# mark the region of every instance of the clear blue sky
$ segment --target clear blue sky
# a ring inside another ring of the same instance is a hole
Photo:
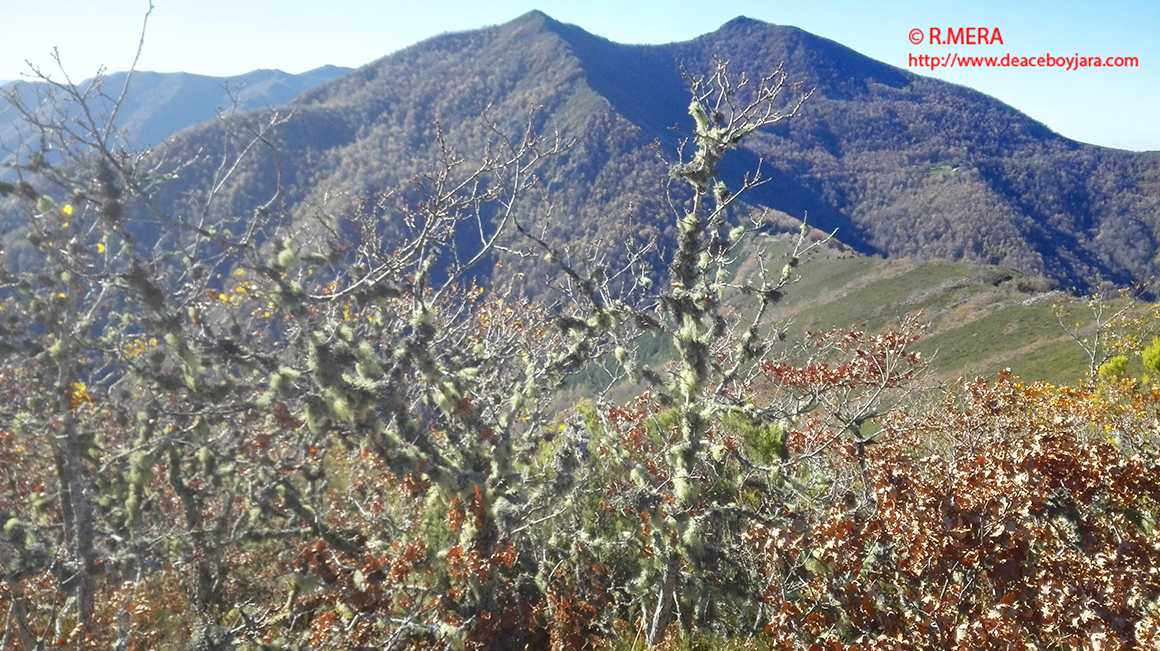
[[[629,43],[662,43],[691,39],[739,15],[799,27],[893,65],[907,67],[909,54],[1003,55],[1134,56],[1140,67],[1115,69],[1039,69],[911,70],[975,88],[1010,104],[1062,134],[1084,142],[1135,150],[1160,150],[1160,0],[1108,0],[1101,2],[1062,0],[891,1],[874,3],[861,0],[716,0],[712,2],[681,0],[475,0],[156,0],[139,69],[225,76],[265,67],[298,73],[327,63],[355,67],[439,33],[506,22],[534,8],[614,41]],[[48,54],[57,46],[71,75],[87,78],[102,64],[115,71],[127,68],[132,61],[147,0],[0,0],[0,79],[18,78],[27,59],[46,67],[53,64]],[[909,30],[973,26],[1001,29],[1004,45],[949,46],[911,45]]]

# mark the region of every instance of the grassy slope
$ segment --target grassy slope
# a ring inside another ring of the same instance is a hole
[[[802,331],[862,326],[871,331],[880,330],[910,313],[919,313],[930,328],[917,347],[932,360],[936,374],[948,380],[963,376],[992,375],[1005,368],[1030,381],[1073,382],[1086,374],[1086,361],[1079,346],[1066,336],[1055,315],[1055,305],[1076,300],[1063,293],[1036,292],[1025,289],[1029,279],[1019,272],[999,267],[943,262],[914,262],[864,257],[831,248],[807,259],[800,267],[801,280],[791,286],[774,317],[789,321],[789,336],[801,335]],[[769,270],[781,270],[788,239],[784,236],[761,236],[755,245],[764,248]],[[749,262],[738,269],[741,276],[753,272],[756,264]]]

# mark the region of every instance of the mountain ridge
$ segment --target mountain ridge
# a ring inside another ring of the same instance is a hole
[[[291,74],[275,69],[261,69],[227,77],[216,77],[183,72],[165,73],[135,70],[118,126],[127,134],[127,145],[138,150],[157,145],[181,130],[217,118],[219,109],[245,111],[285,104],[307,89],[346,73],[351,69],[329,65],[325,65],[299,74]],[[20,118],[13,109],[0,112],[0,145],[10,152],[27,146],[20,131]],[[16,92],[29,105],[39,104],[38,97],[48,91],[47,83],[30,80],[18,80],[10,82],[0,82],[0,88]],[[114,95],[119,97],[128,73],[123,71],[104,74],[100,79],[104,88],[115,89]],[[89,88],[94,79],[80,81],[77,88]],[[101,110],[107,110],[109,102],[99,102]]]
[[[502,25],[432,37],[307,90],[288,104],[294,115],[275,138],[288,179],[283,207],[289,219],[300,221],[334,195],[349,197],[337,212],[409,178],[431,161],[435,120],[463,152],[478,151],[486,139],[478,114],[488,106],[488,118],[511,130],[537,106],[536,126],[575,138],[576,147],[544,172],[552,179],[557,218],[545,227],[561,242],[579,251],[607,242],[673,241],[672,217],[663,196],[667,165],[651,152],[650,143],[659,140],[670,162],[682,135],[670,127],[687,123],[688,94],[680,72],[703,73],[714,56],[731,60],[735,69],[764,73],[783,61],[791,80],[816,89],[801,116],[756,133],[723,169],[732,186],[760,162],[768,182],[745,197],[752,206],[809,219],[864,254],[998,264],[1049,276],[1076,292],[1092,291],[1103,283],[1127,284],[1160,274],[1160,152],[1131,153],[1075,142],[992,97],[871,59],[835,42],[795,28],[739,17],[696,39],[662,45],[620,45],[534,10]],[[225,213],[240,215],[272,193],[274,182],[260,156],[238,177],[245,180],[226,189]],[[179,158],[215,141],[216,125],[204,124],[189,129],[166,145]],[[172,202],[205,179],[205,171],[192,170],[190,184],[173,188]]]

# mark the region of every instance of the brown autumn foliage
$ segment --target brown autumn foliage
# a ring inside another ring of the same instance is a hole
[[[746,535],[761,551],[770,579],[768,600],[774,611],[766,630],[784,648],[868,649],[1155,648],[1160,640],[1156,607],[1160,592],[1160,538],[1155,529],[1160,480],[1157,455],[1160,390],[1126,381],[1110,386],[1064,387],[1021,383],[1009,375],[992,382],[980,379],[962,383],[941,401],[921,409],[895,410],[880,419],[876,443],[861,456],[847,446],[834,462],[857,466],[862,482],[850,504],[837,501],[809,513],[804,532],[757,524]]]

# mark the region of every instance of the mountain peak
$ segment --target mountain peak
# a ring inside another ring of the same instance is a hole
[[[544,28],[550,27],[558,22],[542,11],[537,9],[533,9],[519,16],[508,23],[508,26]]]
[[[532,9],[513,20],[512,22],[531,21],[536,20],[540,21],[553,19],[544,12],[537,9]]]
[[[737,16],[724,24],[720,29],[733,29],[741,27],[765,26],[770,24],[759,20],[746,17],[747,16]]]

